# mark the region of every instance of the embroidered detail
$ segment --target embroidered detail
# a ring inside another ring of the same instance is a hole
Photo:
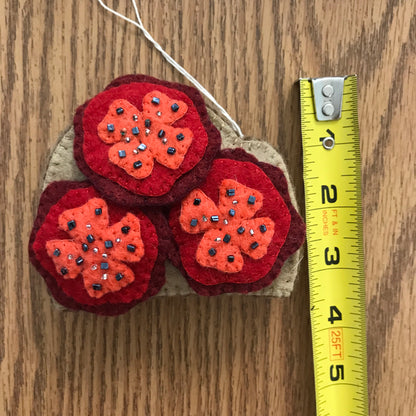
[[[66,279],[74,279],[81,275],[83,279],[85,288],[91,297],[98,298],[110,292],[116,292],[133,282],[135,278],[133,271],[126,263],[140,262],[144,254],[144,245],[141,237],[140,226],[140,219],[128,212],[118,223],[109,226],[109,217],[107,203],[102,198],[92,198],[85,204],[79,207],[62,212],[58,219],[59,227],[69,235],[71,239],[50,240],[46,242],[46,249],[48,254],[52,259],[58,272]]]
[[[179,168],[193,140],[191,129],[187,128],[172,127],[171,124],[183,117],[188,109],[187,104],[178,100],[170,99],[167,95],[155,90],[145,95],[143,99],[143,111],[141,112],[126,99],[117,99],[112,102],[106,115],[97,127],[98,135],[103,142],[114,145],[108,150],[108,156],[110,161],[124,170],[130,175],[137,179],[142,179],[150,176],[153,170],[155,160],[162,165],[174,170]]]
[[[258,191],[245,186],[231,179],[224,179],[219,186],[219,201],[218,206],[200,189],[193,190],[182,202],[179,221],[184,231],[190,234],[205,233],[199,244],[196,254],[196,260],[201,266],[213,268],[228,273],[235,273],[241,271],[244,265],[244,259],[242,253],[256,260],[262,258],[266,253],[274,234],[274,221],[267,217],[253,218],[256,212],[261,209],[263,202],[263,195]],[[204,221],[204,218],[209,218],[209,221]]]

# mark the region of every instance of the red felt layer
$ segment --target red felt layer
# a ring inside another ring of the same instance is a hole
[[[156,211],[143,213],[137,210],[129,210],[140,218],[142,227],[141,231],[145,246],[145,257],[138,263],[128,263],[129,267],[134,271],[136,278],[135,282],[115,293],[109,293],[98,299],[92,298],[86,293],[81,276],[74,280],[67,280],[58,274],[52,260],[48,255],[45,248],[46,241],[52,238],[63,239],[68,237],[67,233],[57,228],[59,214],[66,209],[82,205],[90,198],[100,196],[89,182],[53,182],[43,193],[39,204],[38,213],[33,227],[29,244],[30,259],[45,280],[51,293],[58,302],[71,309],[84,310],[102,315],[117,315],[125,312],[139,302],[143,301],[156,294],[164,284],[165,280],[164,264],[170,245],[170,231],[167,223],[162,214]],[[109,202],[110,225],[121,219],[128,212],[124,209]],[[56,228],[50,225],[55,222]],[[143,287],[144,280],[147,287]]]
[[[305,235],[305,226],[301,218],[291,203],[286,180],[282,171],[278,168],[268,164],[259,162],[252,156],[241,149],[232,150],[228,149],[223,151],[218,155],[217,159],[228,159],[247,162],[251,162],[261,168],[271,181],[280,194],[290,213],[291,218],[289,231],[286,239],[280,249],[276,258],[274,258],[268,253],[266,257],[254,263],[261,267],[263,263],[267,262],[268,266],[263,268],[261,273],[256,273],[258,280],[250,282],[244,282],[242,278],[240,282],[212,284],[209,285],[201,283],[201,276],[194,274],[196,269],[190,269],[185,267],[179,246],[176,243],[176,250],[170,253],[170,259],[175,266],[180,269],[183,274],[187,279],[189,284],[198,294],[207,296],[233,292],[246,293],[259,290],[271,284],[278,274],[286,259],[296,251],[303,243]],[[178,219],[180,210],[180,206],[176,206],[171,210],[170,219],[170,223],[175,239],[179,238],[180,242],[184,237],[184,232],[180,227]],[[202,271],[198,269],[198,273],[202,273],[206,276],[212,276],[212,269],[207,269]],[[217,275],[218,281],[222,281],[226,280],[223,272],[222,275]],[[198,281],[189,274],[187,270],[191,270],[193,276],[197,277]],[[196,237],[189,234],[185,238]],[[201,187],[204,191],[205,182]],[[247,278],[252,279],[254,275],[251,275]],[[250,261],[246,257],[244,261]],[[270,265],[270,259],[274,260]],[[222,273],[216,270],[215,273]],[[195,258],[195,252],[192,257]],[[211,188],[210,192],[214,192]]]
[[[205,285],[213,285],[227,282],[240,284],[251,283],[258,280],[268,272],[276,260],[280,249],[284,242],[290,225],[291,217],[283,199],[274,186],[261,169],[251,162],[245,162],[221,158],[215,160],[205,182],[200,189],[218,206],[220,184],[225,179],[232,179],[245,186],[256,190],[263,198],[262,207],[255,212],[254,218],[266,217],[271,219],[274,223],[275,232],[264,256],[259,261],[244,255],[244,265],[241,271],[234,273],[228,273],[211,268],[204,267],[197,261],[196,254],[202,238],[204,234],[188,234],[177,221],[177,211],[173,210],[170,224],[176,241],[179,245],[182,264],[188,275],[198,282]],[[233,234],[233,230],[241,226],[241,221],[221,227],[224,231]],[[242,202],[234,207],[238,216],[240,211],[247,207]],[[246,230],[243,239],[251,238],[248,230]],[[250,214],[244,220],[252,219]]]
[[[132,206],[152,205],[157,206],[171,204],[179,200],[202,181],[211,165],[212,161],[219,149],[221,140],[220,134],[209,119],[203,99],[197,90],[191,87],[159,80],[155,78],[143,75],[127,75],[114,80],[104,91],[77,109],[74,119],[75,136],[74,145],[74,156],[80,170],[89,178],[104,197],[123,205]],[[109,105],[114,99],[123,98],[127,99],[142,110],[142,99],[145,94],[153,89],[157,89],[169,96],[185,102],[188,106],[188,112],[184,117],[174,123],[174,127],[189,127],[194,134],[194,138],[182,164],[177,170],[171,170],[161,165],[156,162],[151,176],[144,179],[136,179],[128,174],[121,168],[112,164],[108,159],[108,150],[109,146],[100,140],[97,133],[97,126],[105,116]]]

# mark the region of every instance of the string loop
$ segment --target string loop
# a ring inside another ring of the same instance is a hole
[[[104,4],[102,0],[97,0],[104,9],[129,23],[130,23],[139,28],[144,35],[161,54],[167,61],[171,65],[187,79],[207,98],[216,106],[219,111],[230,123],[233,129],[238,135],[241,138],[245,138],[239,126],[231,117],[228,113],[204,87],[178,63],[160,46],[146,29],[143,24],[137,7],[136,0],[132,0],[137,22],[120,13]]]

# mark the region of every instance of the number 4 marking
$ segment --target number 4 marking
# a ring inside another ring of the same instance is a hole
[[[334,322],[335,321],[342,320],[342,314],[339,309],[335,306],[330,306],[330,315],[328,319],[328,320],[332,325]]]

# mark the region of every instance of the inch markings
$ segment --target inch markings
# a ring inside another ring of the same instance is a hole
[[[344,79],[341,119],[328,121],[318,121],[315,116],[314,96],[311,80],[300,79],[301,117],[308,253],[308,262],[310,289],[310,303],[317,412],[318,416],[368,415],[366,349],[364,262],[362,235],[360,150],[357,107],[356,76],[349,76]],[[323,145],[327,139],[335,144],[329,149]]]

